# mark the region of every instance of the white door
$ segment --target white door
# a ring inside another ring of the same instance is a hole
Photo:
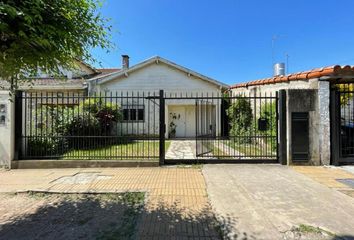
[[[196,128],[195,111],[195,106],[191,105],[193,106],[187,106],[185,107],[186,111],[186,137],[194,138],[196,135]]]
[[[171,106],[169,113],[169,118],[170,130],[173,128],[175,128],[175,137],[186,137],[186,131],[185,112],[185,107],[183,106]]]

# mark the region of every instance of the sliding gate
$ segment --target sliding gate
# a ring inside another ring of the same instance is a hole
[[[190,128],[195,127],[193,136],[182,140],[177,138],[168,139],[169,143],[175,151],[182,153],[169,156],[169,149],[166,154],[165,163],[274,163],[279,163],[278,144],[278,93],[259,95],[234,94],[230,93],[225,95],[205,94],[174,97],[169,96],[165,97],[167,106],[171,100],[175,105],[179,101],[185,104],[194,104],[194,117],[192,121],[190,117],[187,122]],[[170,124],[166,119],[167,131]]]

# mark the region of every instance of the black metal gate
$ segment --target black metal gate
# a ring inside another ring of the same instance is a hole
[[[247,162],[251,163],[260,162],[268,162],[270,163],[279,162],[278,145],[278,94],[270,95],[243,95],[230,93],[221,97],[216,97],[196,100],[196,156],[204,161],[241,162]],[[229,128],[228,132],[222,131]],[[225,115],[220,111],[226,111]]]
[[[211,144],[210,139],[214,139],[216,136],[216,115],[213,103],[209,101],[197,99],[196,102],[195,118],[196,120],[196,157],[213,156],[213,147]]]
[[[345,83],[341,84],[332,84],[332,95],[331,99],[332,109],[332,145],[332,163],[336,165],[341,164],[354,164],[354,83]]]
[[[270,94],[255,94],[251,93],[248,95],[228,92],[224,94],[201,94],[177,96],[165,96],[168,114],[166,115],[172,115],[168,105],[175,104],[193,104],[194,118],[187,121],[188,127],[195,126],[193,137],[182,138],[182,140],[173,138],[168,140],[171,146],[167,151],[164,162],[168,164],[185,163],[183,164],[194,163],[279,163],[278,138],[279,127],[278,106],[278,93]],[[176,127],[175,122],[166,119],[167,130],[169,134],[171,130],[170,126]],[[171,148],[176,152],[182,153],[169,155]],[[184,145],[185,148],[181,150],[177,148]]]
[[[228,92],[223,94],[165,94],[161,89],[158,93],[134,92],[110,92],[92,95],[81,94],[72,92],[56,93],[40,93],[22,92],[17,94],[16,101],[17,127],[16,147],[18,154],[18,159],[119,160],[148,161],[158,161],[162,164],[199,163],[279,163],[279,146],[278,93],[261,95],[252,93],[248,95]]]

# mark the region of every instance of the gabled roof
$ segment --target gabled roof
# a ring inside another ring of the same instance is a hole
[[[335,65],[327,67],[318,68],[307,71],[295,73],[284,76],[280,76],[262,79],[252,81],[244,83],[236,84],[230,87],[231,89],[238,88],[261,85],[281,83],[286,82],[293,81],[306,80],[323,78],[332,79],[339,79],[345,77],[352,76],[354,79],[354,66],[344,65],[346,66]]]
[[[194,76],[200,79],[213,84],[220,86],[224,88],[229,88],[229,86],[228,85],[208,77],[198,73],[185,67],[179,65],[170,61],[159,56],[155,56],[151,58],[150,58],[139,63],[127,69],[121,69],[121,70],[117,72],[113,72],[112,74],[107,74],[107,76],[101,77],[97,77],[90,79],[88,79],[88,81],[97,80],[98,85],[99,84],[103,83],[108,82],[122,76],[126,76],[130,73],[143,68],[151,64],[156,63],[163,63],[171,67],[179,70],[191,76]]]

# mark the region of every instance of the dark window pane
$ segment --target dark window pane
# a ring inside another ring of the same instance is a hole
[[[128,119],[129,121],[129,109],[123,109],[123,120],[127,121]]]
[[[144,109],[138,109],[138,120],[140,121],[144,121]]]
[[[128,120],[136,120],[137,118],[136,109],[130,109],[130,119]]]

